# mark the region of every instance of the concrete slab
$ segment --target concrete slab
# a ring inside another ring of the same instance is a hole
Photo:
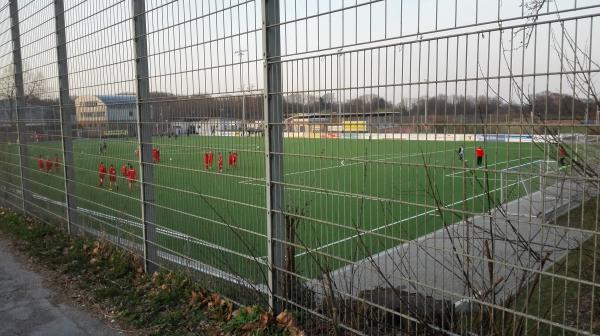
[[[54,293],[44,286],[40,275],[26,269],[22,263],[12,254],[6,243],[0,240],[0,336],[29,335],[60,336],[74,336],[97,335],[105,336],[120,335],[120,333],[107,326],[104,322],[77,307],[54,303],[52,299]]]
[[[383,287],[394,287],[431,296],[435,299],[457,301],[475,295],[469,288],[474,288],[485,301],[491,300],[494,291],[496,302],[501,302],[513,295],[515,290],[529,281],[534,273],[529,270],[540,270],[544,255],[550,256],[542,268],[546,269],[590,237],[575,228],[557,227],[547,223],[553,218],[579,205],[583,198],[591,196],[581,183],[563,182],[506,204],[487,215],[477,216],[451,225],[415,240],[384,251],[330,273],[333,284],[338,291],[356,296],[363,291]],[[308,285],[318,294],[324,294],[322,280],[312,280]],[[488,248],[494,261],[491,265],[486,257]],[[490,271],[494,274],[490,282]]]

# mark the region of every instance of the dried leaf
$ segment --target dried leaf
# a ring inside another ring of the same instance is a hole
[[[284,310],[284,311],[277,315],[276,320],[279,324],[284,325],[288,325],[291,319],[291,315],[286,311],[288,310]]]
[[[287,330],[291,336],[305,336],[305,335],[304,331],[302,331],[296,327],[288,327]]]
[[[233,310],[233,305],[232,303],[227,301],[228,302],[224,302],[227,307],[227,313],[226,320],[229,321],[233,316],[234,308]]]
[[[244,331],[249,331],[257,329],[257,327],[256,323],[247,323],[241,327],[241,330]]]
[[[191,292],[191,296],[188,303],[190,306],[195,304],[200,298],[200,296],[197,292],[193,291]]]
[[[260,328],[265,328],[267,327],[271,324],[272,316],[270,313],[265,312],[263,313],[262,313],[259,320],[259,325],[262,327]]]
[[[213,293],[210,298],[213,303],[219,305],[221,301],[220,295],[216,293]]]

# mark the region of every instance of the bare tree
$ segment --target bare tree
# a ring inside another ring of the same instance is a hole
[[[13,65],[9,65],[0,72],[0,101],[5,100],[11,107],[9,110],[9,120],[15,120],[13,104],[16,100],[16,92],[15,77],[14,75],[15,69]],[[44,79],[42,73],[35,71],[29,71],[25,70],[23,73],[24,91],[24,103],[26,104],[33,99],[36,98],[40,99],[46,91]]]

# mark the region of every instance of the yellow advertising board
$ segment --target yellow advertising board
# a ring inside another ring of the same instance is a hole
[[[366,132],[366,121],[344,121],[343,124],[343,131],[346,132]]]
[[[109,137],[113,136],[117,137],[118,136],[128,136],[128,131],[126,130],[104,130],[103,132],[103,136]]]

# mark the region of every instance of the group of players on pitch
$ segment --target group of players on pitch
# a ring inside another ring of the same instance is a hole
[[[118,180],[117,171],[114,165],[112,164],[107,168],[104,162],[100,162],[98,168],[99,180],[98,187],[104,187],[106,176],[108,173],[109,181],[109,191],[112,191],[114,187],[118,191]],[[127,181],[130,192],[135,187],[137,180],[137,170],[130,164],[123,164],[121,168],[121,178]],[[213,168],[213,152],[209,151],[204,154],[204,165],[206,170]],[[229,152],[229,169],[237,168],[238,156],[237,152]],[[158,148],[152,148],[152,155],[153,163],[157,164],[161,162],[160,149]],[[218,158],[218,168],[219,172],[222,172],[223,166],[223,157],[222,153],[219,153]],[[134,155],[139,158],[139,149],[135,149]],[[103,148],[103,153],[106,153],[106,148]]]
[[[568,155],[566,149],[562,145],[558,145],[558,161],[561,166],[565,166],[567,163],[566,159]],[[485,154],[485,152],[481,146],[478,146],[475,150],[475,154],[477,162],[477,166],[480,167],[482,166]],[[464,147],[460,146],[457,150],[457,154],[460,161],[468,162],[464,158]]]
[[[43,172],[50,173],[55,172],[53,173],[58,173],[58,172],[60,168],[60,161],[57,155],[54,160],[54,161],[49,157],[45,159],[43,158],[41,154],[39,154],[38,157],[38,169]]]
[[[113,164],[110,164],[108,171],[106,165],[101,161],[98,167],[99,180],[98,187],[104,187],[105,179],[108,172],[109,179],[109,191],[113,191],[113,187],[118,191],[118,180],[117,171]],[[132,164],[123,164],[121,168],[121,177],[123,180],[127,180],[129,191],[133,190],[137,181],[137,172]]]
[[[213,160],[214,156],[212,150],[204,153],[204,164],[205,170],[212,169],[213,165]],[[232,152],[229,152],[228,163],[230,169],[236,169],[238,160],[238,155],[236,151]],[[218,171],[222,173],[223,167],[223,155],[219,151],[217,165],[218,163]]]
[[[481,146],[479,146],[475,149],[475,153],[477,161],[477,165],[479,168],[483,164],[483,160],[485,155],[485,152]],[[464,158],[464,152],[465,150],[463,146],[460,146],[457,150],[457,154],[460,161],[464,161],[465,163],[467,162]]]
[[[113,191],[113,187],[118,191],[118,181],[117,170],[112,163],[107,170],[106,165],[101,161],[98,167],[99,181],[98,186],[103,188],[107,172],[109,177],[109,191]],[[137,179],[137,171],[132,164],[128,163],[121,166],[121,178],[127,181],[129,191],[133,190],[136,185]],[[160,148],[152,148],[152,157],[153,163],[160,163]],[[134,152],[135,157],[139,158],[140,151],[138,147]],[[101,148],[101,152],[105,154],[106,152],[106,146],[105,142]]]

